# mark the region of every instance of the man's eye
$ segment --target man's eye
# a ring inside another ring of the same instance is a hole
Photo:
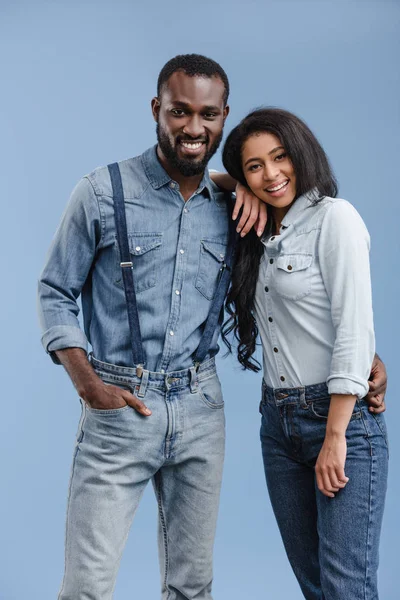
[[[216,113],[209,112],[211,113],[205,113],[204,116],[206,119],[213,119],[217,116]]]
[[[184,111],[181,109],[172,109],[171,111],[174,116],[178,116],[179,117],[184,115]]]
[[[276,156],[275,159],[279,161],[284,159],[285,157],[286,159],[287,153],[283,153],[281,154]]]

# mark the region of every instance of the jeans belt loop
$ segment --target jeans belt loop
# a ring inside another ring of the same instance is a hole
[[[144,369],[142,372],[141,381],[139,389],[137,395],[137,397],[142,398],[145,396],[147,388],[149,377],[149,371]]]
[[[303,408],[306,408],[307,404],[306,402],[306,398],[305,387],[301,388],[300,389],[300,403]]]
[[[190,392],[192,393],[196,393],[198,389],[198,380],[197,369],[196,364],[189,369],[190,377]]]

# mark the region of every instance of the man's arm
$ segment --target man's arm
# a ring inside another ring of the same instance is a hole
[[[95,372],[87,357],[86,352],[80,348],[66,348],[55,352],[59,361],[63,365],[71,379],[79,395],[91,408],[105,410],[116,409],[128,405],[132,407],[142,415],[147,416],[151,415],[151,411],[141,401],[128,391],[114,385],[105,384]]]
[[[81,398],[93,408],[106,409],[118,408],[128,404],[147,417],[151,413],[140,400],[121,388],[104,384],[96,374],[87,358],[87,339],[79,324],[78,317],[79,309],[77,301],[95,258],[96,251],[101,241],[101,219],[98,204],[92,187],[87,178],[83,178],[75,188],[65,211],[60,225],[54,237],[39,283],[38,298],[40,323],[43,331],[42,343],[54,362],[63,364],[67,371]]]
[[[237,218],[241,209],[242,209],[241,217],[237,225],[237,232],[243,237],[254,227],[258,236],[261,236],[267,222],[267,211],[266,204],[260,200],[247,188],[239,183],[228,174],[214,171],[210,171],[210,176],[214,183],[223,190],[236,193],[236,199],[232,217],[233,221]]]
[[[387,374],[385,366],[379,356],[375,354],[369,379],[369,392],[366,398],[369,405],[370,412],[377,414],[384,412],[386,409],[384,397],[386,392],[387,384]]]

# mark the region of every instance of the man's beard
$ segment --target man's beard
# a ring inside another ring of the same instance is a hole
[[[216,152],[221,142],[223,135],[222,130],[212,145],[206,152],[202,160],[196,160],[196,157],[184,159],[178,156],[176,148],[171,144],[169,136],[163,128],[157,123],[156,131],[158,143],[160,148],[171,167],[178,170],[183,176],[188,177],[199,175],[204,172],[210,159]],[[194,142],[197,140],[183,135],[177,138],[175,142],[177,145],[180,140]],[[207,148],[208,140],[208,135],[206,140],[202,139],[205,143]]]

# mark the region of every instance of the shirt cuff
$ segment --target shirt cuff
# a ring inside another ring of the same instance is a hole
[[[50,328],[44,333],[41,340],[44,348],[55,364],[61,364],[55,353],[55,351],[73,347],[82,348],[87,354],[88,348],[88,344],[86,336],[79,327],[71,326],[63,326],[59,325]]]
[[[359,399],[363,398],[368,394],[369,390],[368,382],[366,380],[355,377],[350,379],[348,375],[335,375],[331,377],[328,377],[327,381],[328,387],[328,392],[330,395],[335,394],[356,395]]]

